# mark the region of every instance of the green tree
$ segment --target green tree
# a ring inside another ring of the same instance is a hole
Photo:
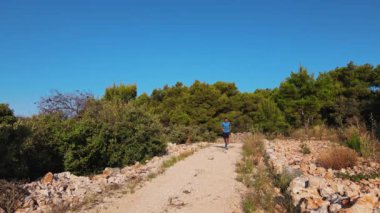
[[[288,125],[287,124],[285,120],[285,117],[275,102],[271,100],[266,98],[267,99],[262,99],[258,105],[258,109],[255,113],[255,118],[254,120],[255,124],[255,128],[264,133],[281,133],[286,131]]]
[[[314,77],[308,73],[306,69],[301,66],[298,72],[292,72],[289,78],[281,84],[277,96],[277,101],[280,107],[284,111],[287,120],[293,127],[297,128],[303,126],[307,128],[311,125],[320,117],[319,112],[321,105],[317,97],[317,90]]]
[[[114,84],[112,87],[107,88],[105,92],[104,99],[110,101],[119,101],[127,103],[132,100],[134,100],[137,96],[137,87],[135,84],[131,85],[126,85],[122,84],[118,85],[118,86]]]

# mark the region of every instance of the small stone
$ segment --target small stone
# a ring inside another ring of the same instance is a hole
[[[321,197],[326,198],[327,198],[334,194],[335,192],[332,188],[328,187],[324,187],[319,189],[319,194],[320,192]]]
[[[112,168],[108,167],[106,168],[105,168],[103,172],[103,176],[106,178],[108,178],[112,176],[116,176],[115,175],[120,173],[120,169],[118,168]]]
[[[316,170],[316,168],[317,168],[315,164],[310,164],[309,167],[309,171],[311,171],[311,172]]]
[[[309,197],[311,198],[306,198],[307,208],[307,209],[311,210],[314,209],[314,210],[318,209],[322,207],[327,207],[329,204],[330,203],[319,198],[315,198]]]
[[[36,201],[31,197],[33,196],[27,196],[24,200],[23,206],[21,207],[25,208],[29,208],[33,207],[37,204]],[[0,212],[1,213],[1,210]]]
[[[328,169],[327,174],[326,172],[325,178],[329,179],[333,179],[334,178],[334,174],[332,169]]]
[[[326,173],[326,169],[322,167],[317,167],[316,171],[314,172],[317,174],[321,175],[325,173]]]
[[[311,210],[310,213],[329,213],[328,210],[327,206],[323,206],[315,210]]]
[[[41,180],[41,183],[47,185],[52,183],[54,178],[54,177],[53,173],[49,172],[46,174],[45,175]]]
[[[316,176],[310,176],[309,179],[309,183],[310,187],[314,187],[319,188],[326,185],[326,180],[324,178]]]
[[[103,174],[99,175],[95,175],[91,177],[91,180],[94,181],[100,181],[105,180],[105,178]]]
[[[345,191],[345,187],[346,188],[343,184],[338,183],[337,185],[336,183],[336,189],[335,189],[339,194],[343,196]]]
[[[331,213],[335,213],[339,212],[340,209],[341,211],[342,207],[340,204],[333,204],[329,206],[329,210]]]
[[[377,163],[375,162],[369,162],[369,166],[373,168],[376,168],[377,167]]]
[[[136,169],[140,167],[142,165],[138,162],[137,161],[134,165],[135,170]]]
[[[344,207],[348,207],[349,206],[351,202],[350,203],[350,198],[344,198],[346,199],[342,199],[340,202],[340,204]]]
[[[374,207],[378,201],[378,198],[370,194],[368,194],[364,196],[359,198],[356,202],[351,208],[351,209],[353,212],[367,213],[371,213],[374,211],[372,211]]]

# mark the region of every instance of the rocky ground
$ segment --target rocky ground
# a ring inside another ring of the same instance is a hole
[[[137,162],[135,165],[122,168],[105,168],[102,174],[96,175],[90,177],[86,176],[77,176],[68,172],[56,173],[58,174],[48,173],[38,181],[25,184],[22,187],[30,193],[22,202],[23,208],[17,210],[18,213],[27,212],[64,212],[73,209],[77,209],[90,202],[94,202],[96,197],[106,196],[108,192],[124,187],[141,187],[145,180],[149,179],[150,175],[158,172],[163,162],[173,156],[177,156],[188,151],[193,151],[208,146],[208,142],[202,142],[186,145],[168,144],[167,150],[167,154],[163,156],[157,156],[143,164]]]
[[[303,142],[296,140],[277,140],[265,141],[266,151],[268,162],[276,174],[288,174],[295,177],[291,182],[287,192],[291,196],[293,204],[302,212],[317,212],[322,213],[326,212],[365,213],[380,213],[380,178],[377,176],[370,177],[369,175],[380,171],[380,164],[359,158],[357,164],[353,168],[349,168],[338,170],[327,169],[318,166],[317,159],[320,154],[330,149],[331,147],[337,145],[327,141],[320,141],[314,140]],[[301,154],[301,143],[305,143],[310,149],[310,154]],[[341,178],[340,174],[345,174],[352,177],[357,177],[354,181],[347,178]]]

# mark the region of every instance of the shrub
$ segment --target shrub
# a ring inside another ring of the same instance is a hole
[[[23,178],[27,177],[27,168],[23,159],[21,147],[25,137],[29,134],[29,130],[23,125],[19,123],[14,115],[12,110],[5,104],[0,104],[0,178],[7,179]]]
[[[22,146],[23,157],[25,160],[28,170],[28,178],[35,179],[49,172],[60,172],[64,169],[63,164],[64,149],[63,136],[67,131],[68,121],[64,121],[57,115],[43,115],[35,116],[29,119],[25,119],[21,122],[29,128],[31,132],[24,142]]]
[[[154,156],[162,154],[166,149],[166,144],[160,140],[162,128],[155,117],[142,109],[138,109],[130,105],[114,102],[102,102],[96,104],[88,109],[88,113],[83,115],[82,119],[72,124],[70,129],[64,138],[65,148],[64,163],[65,169],[73,172],[77,174],[86,174],[96,172],[101,170],[105,167],[120,167],[140,161],[144,161]]]
[[[167,128],[167,132],[168,140],[173,143],[183,144],[185,143],[189,143],[197,141],[201,139],[200,134],[199,128],[195,127],[180,125],[175,125],[170,128]]]
[[[357,158],[355,151],[349,149],[344,147],[335,147],[333,148],[320,154],[319,158],[317,159],[317,163],[321,166],[327,169],[329,168],[337,170],[339,170],[343,168],[352,167],[356,164]]]

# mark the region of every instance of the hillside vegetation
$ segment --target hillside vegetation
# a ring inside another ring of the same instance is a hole
[[[51,96],[42,98],[39,103],[40,114],[26,118],[17,118],[7,104],[0,104],[0,179],[34,179],[49,171],[55,172],[70,171],[76,174],[89,174],[97,172],[106,167],[118,167],[147,159],[165,152],[166,142],[182,143],[215,139],[220,131],[220,121],[226,116],[233,122],[233,131],[238,132],[253,131],[273,135],[289,135],[301,128],[307,133],[324,126],[333,129],[342,130],[343,136],[339,138],[361,154],[365,155],[368,141],[374,141],[380,134],[379,122],[380,118],[380,66],[375,67],[367,64],[360,66],[350,63],[346,66],[322,73],[315,77],[302,67],[297,72],[293,72],[277,88],[260,90],[249,93],[239,91],[234,83],[217,82],[213,84],[209,84],[196,81],[190,86],[186,86],[179,82],[173,86],[167,86],[153,91],[151,95],[144,94],[137,96],[137,85],[114,85],[106,89],[104,97],[97,99],[91,94],[78,92],[63,94],[57,91],[53,92]]]

